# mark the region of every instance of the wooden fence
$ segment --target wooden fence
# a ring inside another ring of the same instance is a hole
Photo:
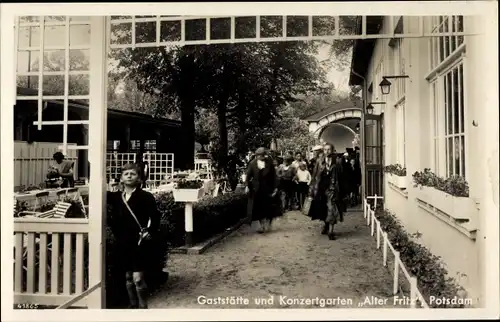
[[[38,185],[45,182],[47,170],[53,161],[52,157],[54,153],[60,151],[59,146],[61,143],[36,142],[29,144],[23,141],[14,141],[14,186],[25,186]],[[66,159],[75,162],[74,167],[75,178],[78,178],[78,167],[77,150],[69,150],[68,148]]]
[[[371,228],[371,236],[376,235],[377,250],[382,246],[383,252],[383,265],[387,267],[388,257],[388,250],[391,250],[394,257],[393,288],[393,295],[397,295],[400,289],[400,283],[399,279],[401,270],[410,285],[410,304],[411,308],[416,308],[418,302],[422,308],[429,308],[429,307],[418,288],[417,278],[409,274],[408,270],[400,258],[400,254],[389,241],[388,234],[382,230],[380,223],[375,216],[375,211],[377,208],[377,201],[384,198],[376,195],[374,196],[365,197],[363,208],[364,217],[368,226]],[[373,210],[367,200],[374,200]]]
[[[36,303],[42,305],[58,306],[66,303],[82,293],[86,293],[88,289],[88,236],[89,228],[88,219],[68,219],[14,218],[14,303]],[[86,299],[84,298],[75,303],[71,304],[75,307],[86,307]]]

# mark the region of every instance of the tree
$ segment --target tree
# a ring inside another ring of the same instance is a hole
[[[43,66],[44,71],[49,72],[60,72],[64,71],[66,66],[65,61],[65,52],[61,50],[54,51],[48,51],[44,53]],[[64,75],[45,75],[43,81],[43,89],[44,95],[49,95],[60,96],[64,95],[65,87]],[[69,95],[89,95],[89,75],[78,74],[76,75],[69,75]],[[71,50],[70,54],[69,69],[71,71],[89,71],[89,60],[81,50]],[[30,88],[38,88],[38,84],[30,84],[30,77],[25,77],[20,79],[17,85],[21,87]],[[40,67],[40,61],[37,57],[33,62],[28,61],[29,71],[38,71]]]
[[[229,137],[236,136],[234,154],[246,153],[250,147],[268,143],[270,139],[268,133],[275,119],[280,117],[280,108],[293,101],[299,96],[309,95],[324,88],[326,83],[324,72],[314,55],[317,51],[317,42],[283,42],[281,43],[253,43],[145,49],[141,48],[123,51],[119,55],[120,67],[126,70],[126,76],[132,79],[138,84],[138,88],[156,97],[156,113],[160,115],[175,110],[181,111],[186,146],[194,142],[195,116],[198,109],[212,110],[217,115],[218,149],[217,158],[224,168],[228,155]],[[191,38],[201,30],[188,30],[186,25],[186,39]],[[267,28],[278,32],[276,24],[269,23]],[[220,26],[215,32],[223,33],[227,30]],[[307,24],[305,30],[307,35]]]

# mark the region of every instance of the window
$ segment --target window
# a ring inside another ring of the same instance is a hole
[[[445,113],[446,117],[445,126],[446,152],[446,177],[454,175],[465,176],[465,141],[464,120],[463,83],[463,63],[460,63],[444,75],[445,107]]]
[[[442,176],[448,177],[456,175],[465,177],[466,173],[465,142],[466,138],[465,123],[464,81],[463,70],[463,61],[462,59],[446,71],[431,84],[432,101],[433,109],[433,153],[434,171]]]
[[[394,51],[395,75],[405,75],[405,59],[404,50],[403,43],[404,45],[403,39],[399,38],[394,43],[393,51]],[[394,92],[396,102],[404,99],[406,91],[406,81],[408,80],[404,79],[395,79],[390,81],[395,83]]]
[[[431,69],[438,67],[441,63],[464,44],[464,40],[463,36],[444,36],[440,37],[431,37],[430,41],[431,43]],[[441,16],[437,17],[432,17],[432,33],[460,32],[464,32],[463,16]]]
[[[405,149],[405,102],[403,101],[396,106],[396,136],[395,134],[396,140],[396,163],[404,167],[406,166]]]
[[[392,156],[395,158],[394,162],[406,168],[406,151],[405,112],[406,79],[402,78],[403,79],[395,79],[390,81],[394,83],[394,89],[391,93],[391,101],[395,103],[394,108],[392,111],[394,118],[394,124],[396,132],[393,138],[393,145],[395,148],[395,152]],[[399,38],[391,41],[390,46],[392,47],[393,69],[392,75],[405,75],[405,62],[404,39]],[[403,23],[402,17],[398,23],[398,28],[402,33]]]
[[[145,140],[144,143],[144,152],[156,152],[156,140]],[[139,152],[140,150],[140,140],[132,140],[130,143],[130,151],[133,152]]]
[[[108,140],[107,145],[107,151],[110,152],[116,151],[117,152],[119,150],[120,142],[119,140]]]
[[[442,37],[431,37],[430,44],[430,55],[431,71],[430,75],[431,105],[432,155],[433,171],[441,176],[448,177],[456,175],[466,177],[466,160],[465,156],[466,144],[466,129],[465,114],[466,110],[464,98],[464,57],[459,54],[465,51],[464,36],[444,36]],[[434,26],[431,32],[464,32],[463,16],[442,16],[432,18]]]

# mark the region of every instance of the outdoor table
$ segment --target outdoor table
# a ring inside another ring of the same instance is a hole
[[[31,206],[36,200],[36,194],[43,192],[49,192],[49,195],[47,197],[48,200],[56,200],[58,193],[72,188],[60,188],[58,189],[54,189],[34,190],[23,193],[15,193],[14,196],[16,201],[23,202],[27,202]],[[81,196],[89,194],[89,186],[77,186],[78,192]]]

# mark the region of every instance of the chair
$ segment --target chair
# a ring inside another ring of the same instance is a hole
[[[69,199],[73,201],[78,201],[79,205],[80,203],[80,208],[85,218],[88,218],[86,209],[85,208],[82,196],[81,195],[78,188],[69,188],[57,192],[56,194],[59,201],[62,201],[63,203],[67,203],[65,200]],[[66,215],[67,210],[67,208],[65,213]]]
[[[35,194],[35,200],[34,211],[38,210],[44,204],[48,202],[49,192],[50,191],[44,191]]]
[[[217,197],[219,193],[220,185],[219,183],[216,183],[212,194],[213,197]]]

